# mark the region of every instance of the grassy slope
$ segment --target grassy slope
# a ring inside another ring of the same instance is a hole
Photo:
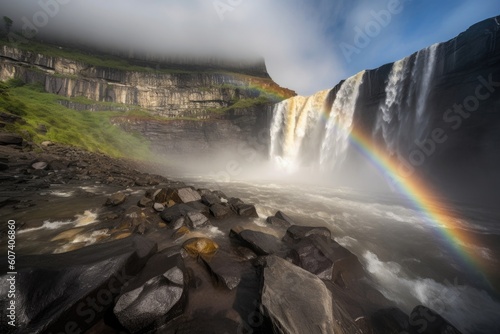
[[[0,82],[0,111],[24,117],[25,124],[18,123],[6,126],[8,130],[15,131],[30,137],[36,143],[47,140],[79,147],[96,152],[101,152],[116,157],[125,156],[140,159],[147,159],[149,155],[148,143],[138,135],[129,133],[111,124],[110,119],[118,115],[133,115],[141,111],[132,111],[128,113],[77,111],[63,107],[56,101],[62,98],[56,95],[45,93],[41,87],[29,85],[22,85],[16,81],[5,83]],[[45,135],[36,130],[41,125],[45,125],[48,130]]]

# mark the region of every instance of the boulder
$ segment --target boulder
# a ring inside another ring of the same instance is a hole
[[[278,211],[275,215],[275,217],[287,222],[290,225],[295,225],[295,223],[291,218],[281,211]]]
[[[180,204],[181,203],[185,203],[202,200],[198,192],[191,188],[187,187],[182,188],[165,188],[161,189],[154,194],[154,198],[155,202],[162,203],[167,203],[170,201]]]
[[[215,190],[217,191],[212,191],[212,193],[218,197],[222,202],[227,202],[228,198],[228,196],[227,196],[221,191],[219,190]]]
[[[217,219],[223,219],[229,217],[231,214],[232,216],[232,211],[230,207],[226,205],[220,204],[215,204],[211,206],[210,207],[210,213]]]
[[[199,213],[199,211],[186,204],[176,204],[172,206],[168,208],[167,208],[161,212],[160,216],[165,222],[170,223],[176,221],[180,218],[185,217],[188,212],[192,212]]]
[[[151,199],[144,196],[138,201],[137,205],[140,207],[151,207],[153,205],[153,201]]]
[[[415,333],[430,334],[458,334],[462,333],[440,315],[434,311],[424,306],[420,305],[414,308],[411,313],[409,319],[410,327]]]
[[[208,206],[213,206],[211,205],[217,204],[221,202],[218,196],[215,195],[211,193],[201,196],[203,197],[201,199],[202,203],[203,203]]]
[[[192,256],[205,255],[211,255],[215,253],[219,247],[215,242],[207,238],[193,238],[186,241],[182,246],[185,251]]]
[[[324,237],[327,239],[331,239],[331,231],[324,227],[313,227],[293,225],[293,226],[289,227],[283,239],[284,242],[291,243],[297,242],[303,239],[312,235],[316,235]]]
[[[192,228],[198,228],[206,226],[210,224],[209,219],[204,215],[198,212],[189,212],[186,214],[187,222],[188,226]]]
[[[0,145],[14,145],[21,146],[23,142],[23,138],[20,136],[16,134],[10,133],[0,133]]]
[[[221,284],[231,290],[237,287],[241,280],[243,273],[243,268],[236,258],[225,252],[219,251],[213,256],[202,256],[202,260],[214,278],[216,284]]]
[[[250,204],[239,204],[235,206],[237,213],[241,216],[258,218],[259,217],[256,210],[255,206]]]
[[[290,223],[282,219],[278,218],[274,216],[271,216],[267,218],[266,221],[269,225],[276,227],[286,228],[290,227]]]
[[[17,304],[17,314],[22,315],[16,319],[16,325],[19,333],[57,333],[67,332],[70,323],[73,332],[84,332],[95,324],[113,307],[114,299],[120,293],[120,289],[132,279],[143,267],[147,261],[157,250],[157,244],[138,235],[134,237],[93,245],[73,251],[60,254],[51,254],[24,256],[18,257],[16,283],[16,299],[24,302]],[[0,293],[0,299],[7,300],[7,289],[2,289]],[[7,277],[3,275],[0,279],[3,286]]]
[[[31,165],[32,168],[36,170],[46,170],[48,167],[48,163],[44,162],[36,162]]]
[[[68,164],[60,160],[52,160],[48,165],[49,170],[59,171],[62,170],[66,170],[68,166]]]
[[[192,201],[194,202],[189,202],[185,204],[197,210],[201,213],[205,214],[207,217],[211,214],[210,213],[209,207],[204,204],[200,201]]]
[[[181,314],[184,310],[187,300],[186,277],[181,257],[178,255],[171,255],[168,249],[152,256],[138,275],[132,279],[119,297],[113,310],[116,317],[122,326],[132,333],[150,331],[154,331],[166,322]]]
[[[127,198],[127,195],[121,192],[117,192],[109,197],[106,201],[105,205],[108,206],[117,206],[123,203],[124,203]]]
[[[334,263],[322,253],[322,251],[315,245],[313,241],[306,239],[304,239],[296,245],[290,253],[293,263],[324,280],[331,280],[333,277]]]
[[[323,282],[316,276],[276,256],[267,256],[263,272],[263,282],[261,307],[264,314],[270,318],[274,329],[274,333],[293,334],[297,333],[322,334],[342,333],[333,317],[332,295]]]
[[[397,308],[388,308],[376,311],[371,317],[371,325],[375,333],[392,333],[396,334],[403,333],[410,333],[410,328],[408,315],[404,313],[404,312]]]
[[[249,230],[244,230],[240,228],[231,229],[230,236],[236,239],[241,242],[241,244],[249,248],[257,254],[260,255],[268,255],[273,254],[279,251],[281,247],[281,244],[278,238],[277,238],[272,235],[261,232]]]

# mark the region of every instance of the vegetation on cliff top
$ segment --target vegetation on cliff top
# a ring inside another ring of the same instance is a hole
[[[141,111],[132,111],[124,113],[116,112],[102,112],[76,111],[65,107],[58,103],[61,97],[53,94],[44,93],[42,86],[32,85],[25,85],[17,80],[11,80],[6,83],[0,81],[0,113],[12,114],[22,117],[23,121],[5,125],[7,130],[20,133],[27,139],[37,143],[47,140],[83,148],[90,151],[103,153],[116,157],[128,157],[138,159],[147,159],[149,155],[149,146],[146,140],[137,134],[129,133],[111,123],[111,118],[120,115],[134,114]]]

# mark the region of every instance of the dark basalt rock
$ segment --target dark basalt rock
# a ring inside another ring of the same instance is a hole
[[[188,226],[191,228],[198,228],[207,226],[210,224],[209,220],[206,216],[201,213],[197,212],[189,212],[186,214],[187,222]]]
[[[315,235],[321,236],[327,239],[331,239],[331,231],[324,227],[313,227],[293,225],[287,231],[283,239],[284,242],[291,243],[299,241],[305,238],[310,236]]]
[[[272,235],[261,232],[249,230],[244,230],[240,228],[231,229],[230,237],[237,239],[239,241],[245,246],[249,248],[257,254],[260,255],[268,255],[273,254],[279,251],[281,247],[281,243],[278,238],[277,238]]]
[[[296,223],[289,217],[284,213],[282,211],[278,211],[275,215],[275,217],[287,222],[290,225],[295,225]]]
[[[319,248],[318,249],[312,240],[304,239],[296,245],[290,253],[293,263],[302,268],[316,275],[320,278],[326,280],[331,280],[333,276],[334,265],[333,261],[326,257]]]
[[[235,206],[237,213],[241,216],[258,218],[259,217],[256,210],[255,206],[250,204],[239,204]]]
[[[218,196],[215,195],[211,193],[210,193],[202,196],[202,203],[208,206],[213,206],[211,205],[217,204],[221,202]]]
[[[17,310],[18,314],[23,316],[17,318],[17,333],[58,333],[67,332],[69,327],[74,332],[85,331],[99,321],[103,316],[113,305],[114,298],[119,294],[121,287],[131,280],[157,250],[156,243],[139,236],[135,236],[130,238],[94,245],[70,252],[61,254],[50,254],[27,256],[19,256],[17,265],[16,285],[17,289],[16,300],[20,301]],[[0,299],[7,300],[7,290],[3,290]],[[0,328],[1,332],[8,332],[1,323]],[[5,281],[8,277],[4,275],[0,280]]]
[[[154,329],[162,325],[167,321],[182,313],[185,306],[185,296],[185,283],[183,271],[176,266],[170,269],[161,275],[152,278],[145,282],[142,286],[124,293],[119,297],[113,310],[120,323],[132,333],[155,330]]]
[[[189,202],[185,204],[197,210],[202,213],[208,217],[210,214],[210,212],[209,207],[204,204],[200,201],[192,201],[194,202]]]
[[[105,205],[108,206],[117,206],[123,203],[124,203],[128,196],[125,194],[121,192],[119,192],[110,196],[106,201]]]
[[[212,275],[215,279],[216,284],[221,284],[231,290],[237,287],[241,280],[243,273],[243,269],[239,262],[235,257],[225,252],[221,251],[217,251],[213,256],[202,256],[202,259]]]
[[[138,205],[140,207],[149,207],[153,206],[153,200],[150,200],[152,199],[146,197],[142,197],[138,202],[137,206]]]
[[[403,333],[410,333],[410,328],[408,315],[404,313],[404,312],[397,308],[389,308],[376,311],[371,317],[371,325],[373,329],[374,334],[379,334],[392,333],[396,334]]]
[[[167,208],[163,211],[161,212],[160,216],[165,222],[170,223],[171,223],[177,220],[182,217],[185,217],[188,212],[199,213],[199,211],[190,206],[186,204],[176,204],[169,208]]]
[[[413,309],[410,315],[410,327],[415,333],[430,334],[461,334],[461,332],[459,331],[444,318],[434,311],[424,306],[420,305]]]
[[[213,216],[217,219],[223,219],[229,217],[231,214],[232,216],[232,211],[230,207],[226,205],[220,204],[213,204],[215,205],[210,206],[210,211]]]
[[[269,225],[277,227],[286,228],[290,227],[290,223],[282,219],[272,216],[271,216],[267,218],[266,221]]]
[[[263,271],[262,310],[270,319],[273,325],[273,332],[286,334],[305,333],[312,334],[317,333],[325,334],[342,333],[333,317],[332,295],[323,282],[316,276],[276,256],[268,256]]]
[[[16,134],[10,133],[0,133],[0,145],[14,145],[21,146],[23,142],[23,138],[20,136]]]

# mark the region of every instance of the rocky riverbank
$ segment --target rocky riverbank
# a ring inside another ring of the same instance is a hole
[[[454,327],[436,313],[418,305],[409,316],[398,309],[372,286],[370,279],[356,256],[336,242],[328,229],[321,227],[305,227],[280,210],[273,217],[260,217],[255,206],[216,190],[200,189],[156,175],[142,173],[134,163],[47,142],[39,146],[27,144],[17,135],[2,133],[0,137],[0,208],[4,222],[0,228],[2,249],[6,249],[7,218],[15,220],[17,229],[16,267],[15,328],[7,324],[7,314],[3,315],[0,330],[7,333],[459,333]],[[8,267],[2,262],[0,300],[3,314],[8,307]]]

